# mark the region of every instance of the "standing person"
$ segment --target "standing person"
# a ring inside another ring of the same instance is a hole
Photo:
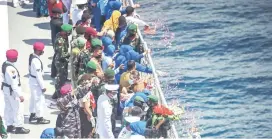
[[[49,16],[48,9],[48,1],[46,0],[34,0],[33,7],[33,11],[36,12],[36,16],[39,17],[45,17]]]
[[[84,48],[86,43],[86,39],[79,37],[81,38],[77,38],[74,42],[73,40],[74,44],[74,47],[76,47],[72,49],[78,48],[79,52],[78,55],[73,56],[72,62],[73,66],[73,70],[74,80],[77,80],[78,76],[84,73],[85,69],[85,63],[86,65],[89,60],[89,51]],[[88,58],[88,61],[87,60]]]
[[[55,64],[57,71],[56,83],[55,86],[56,92],[55,92],[58,97],[59,95],[59,91],[62,85],[63,86],[67,80],[68,74],[68,64],[70,55],[68,51],[69,46],[68,37],[71,34],[72,26],[73,25],[65,24],[61,26],[62,31],[58,33],[55,43],[55,51],[56,55],[54,61],[55,59]]]
[[[15,8],[19,6],[20,5],[24,5],[29,4],[29,1],[27,0],[12,0],[13,6]]]
[[[54,50],[55,48],[55,46],[54,45],[57,33],[59,33],[61,30],[62,20],[61,16],[62,12],[62,10],[56,7],[52,9],[52,16],[50,22],[51,36],[51,40]]]
[[[105,20],[105,7],[108,3],[108,0],[92,0],[92,12],[94,15],[94,23],[96,30],[100,32],[101,30],[101,25],[103,25],[103,23]]]
[[[122,5],[119,1],[109,1],[105,9],[105,19],[107,20],[111,17],[112,13],[114,10],[118,10],[119,11]]]
[[[63,22],[64,24],[68,24],[70,20],[70,16],[71,8],[72,0],[63,0],[63,3],[67,9],[67,11],[65,12],[63,12]]]
[[[5,105],[5,110],[4,117],[7,127],[7,132],[11,132],[17,134],[27,134],[31,131],[28,129],[23,128],[24,121],[23,110],[23,105],[24,99],[23,94],[21,90],[20,74],[16,67],[15,68],[14,64],[17,60],[18,56],[18,52],[14,49],[11,49],[6,51],[6,55],[7,59],[2,65],[2,72],[4,76],[4,80],[2,83],[1,89],[2,89],[4,93]]]
[[[57,99],[57,105],[60,110],[60,115],[59,113],[56,122],[56,127],[57,129],[61,129],[61,133],[64,135],[60,135],[56,134],[56,136],[65,136],[69,138],[81,138],[81,132],[79,110],[79,103],[72,88],[72,85],[70,84],[66,84],[62,86],[60,90],[61,97]]]
[[[43,118],[45,105],[45,98],[44,94],[46,90],[44,83],[43,76],[43,64],[40,58],[40,57],[44,52],[44,44],[40,42],[36,42],[33,46],[34,50],[34,53],[29,55],[29,85],[31,89],[31,97],[30,101],[29,110],[31,114],[29,120],[30,123],[35,122],[33,121],[37,120],[36,123],[39,124],[49,124],[51,120],[47,120]]]
[[[87,0],[76,0],[75,4],[77,5],[77,8],[72,11],[72,18],[73,26],[75,26],[78,21],[82,19],[81,18],[83,14],[83,12],[86,8]]]
[[[111,118],[113,106],[111,105],[110,100],[111,100],[117,97],[117,91],[119,87],[119,85],[111,85],[107,84],[105,85],[106,93],[99,96],[97,104],[98,104],[97,113],[97,123],[100,123],[98,124],[97,125],[97,133],[98,133],[100,138],[102,139],[106,139],[106,138],[110,139],[114,139],[115,138],[113,133],[112,128]]]
[[[139,53],[143,53],[144,51],[144,49],[141,43],[142,43],[137,33],[137,28],[138,28],[136,24],[130,24],[128,27],[127,33],[123,41],[124,46],[125,45],[129,45],[133,47],[135,51]]]
[[[92,39],[98,38],[98,36],[103,36],[105,32],[97,32],[94,28],[90,27],[88,27],[87,26],[86,31],[84,36],[87,41],[86,45],[86,49],[91,49],[92,45],[91,43]]]
[[[91,23],[91,14],[87,12],[84,12],[81,17],[80,19],[82,20],[77,20],[77,23],[76,21],[75,26],[78,26],[87,27],[85,28],[90,27]]]
[[[73,45],[73,41],[77,39],[77,38],[81,38],[86,39],[84,37],[85,31],[86,33],[86,28],[81,26],[77,26],[76,28],[75,26],[75,30],[72,35],[73,35],[71,45],[72,49],[73,47],[74,49],[75,45]]]
[[[53,8],[57,8],[61,9],[62,13],[60,14],[67,12],[67,9],[63,3],[62,0],[48,0],[48,9],[49,15],[52,19],[53,15],[52,10]],[[61,16],[62,18],[62,15]]]
[[[81,99],[80,100],[80,109],[79,111],[81,123],[81,137],[84,138],[92,137],[92,133],[93,129],[95,126],[95,119],[93,115],[93,112],[96,106],[95,100],[94,99],[92,91],[91,93],[91,88],[95,82],[94,76],[89,74],[84,74],[82,76],[80,84],[77,89],[78,93],[77,98]]]
[[[147,23],[140,19],[139,18],[138,16],[135,16],[134,12],[134,8],[130,6],[128,6],[127,8],[126,6],[126,11],[127,17],[126,15],[126,20],[128,24],[128,25],[133,24],[137,24],[139,26],[144,26],[144,33],[147,34],[155,34],[156,30],[156,27],[155,29],[151,29],[149,25]]]
[[[102,31],[107,30],[113,30],[115,33],[117,29],[119,24],[119,18],[121,15],[120,11],[115,10],[115,12],[114,10],[110,18],[111,19],[106,20],[103,26]]]
[[[118,25],[119,24],[115,34],[115,46],[116,50],[120,48],[118,47],[120,47],[122,42],[121,42],[126,35],[127,31],[127,25],[126,18],[124,16],[120,16],[118,20],[119,20],[119,21]]]
[[[102,67],[102,56],[103,50],[102,45],[102,41],[96,38],[94,40],[93,38],[91,42],[92,48],[91,47],[93,54],[91,60],[92,61],[96,63],[96,68],[97,66],[96,73],[97,71],[97,76],[102,79],[104,75],[104,73]]]

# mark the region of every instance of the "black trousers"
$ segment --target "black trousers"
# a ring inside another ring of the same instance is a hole
[[[93,128],[91,122],[88,121],[87,114],[85,113],[83,108],[80,108],[79,112],[80,116],[81,128],[81,138],[90,138],[88,137],[91,132],[92,132]]]

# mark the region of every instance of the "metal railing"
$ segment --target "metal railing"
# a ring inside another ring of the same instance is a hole
[[[145,62],[149,63],[148,64],[152,69],[153,77],[154,81],[153,83],[155,86],[152,93],[159,97],[160,104],[161,104],[167,107],[168,105],[164,96],[164,94],[161,88],[160,82],[157,74],[156,69],[153,62],[151,55],[148,53],[145,58],[144,61]],[[169,138],[173,138],[178,139],[178,135],[174,124],[172,124],[169,133]],[[143,44],[145,50],[147,50],[149,49],[146,42],[144,40],[140,30],[138,27],[137,32],[138,34],[140,39]],[[129,0],[129,5],[134,6],[133,0]],[[136,11],[135,12],[136,14]]]

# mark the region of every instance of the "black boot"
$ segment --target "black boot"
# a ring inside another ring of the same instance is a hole
[[[14,133],[16,129],[14,126],[10,125],[11,126],[7,126],[7,132],[12,133]]]
[[[37,124],[49,124],[50,122],[50,120],[47,120],[42,117],[41,117],[37,119]]]
[[[53,99],[57,99],[58,97],[57,92],[55,91],[51,98]]]
[[[36,114],[35,113],[31,113],[29,120],[29,123],[32,123],[37,120]]]
[[[31,131],[28,129],[26,129],[22,127],[16,127],[15,134],[27,134]]]

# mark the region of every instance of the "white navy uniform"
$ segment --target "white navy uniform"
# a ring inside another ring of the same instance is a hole
[[[21,90],[20,79],[20,75],[15,67],[13,67],[15,65],[14,64],[8,61],[5,62],[8,64],[13,65],[13,66],[7,66],[4,75],[4,80],[2,84],[10,85],[12,87],[10,88],[6,86],[1,87],[3,88],[5,102],[4,119],[7,126],[11,126],[12,125],[16,127],[23,127],[24,121],[23,110],[24,112],[24,106],[22,102],[21,104],[19,97],[22,96],[23,96],[23,94]],[[10,90],[11,88],[12,90],[12,91]]]
[[[43,75],[43,65],[38,55],[32,53],[33,57],[29,66],[29,85],[31,89],[31,95],[29,109],[30,113],[36,113],[36,116],[39,117],[43,117],[44,113],[45,103],[45,97],[43,92],[41,90],[45,88],[44,84]]]
[[[99,96],[97,104],[97,133],[99,134],[99,138],[102,139],[114,139],[114,135],[112,131],[112,125],[111,120],[112,110],[113,108],[110,102],[110,98],[105,94],[103,94]]]
[[[110,102],[110,98],[105,94],[103,94],[99,96],[97,103],[97,133],[99,134],[99,138],[102,139],[113,139],[115,138],[113,133],[112,131],[112,127],[111,118],[113,107]],[[119,86],[120,85],[110,85],[106,84],[105,87],[106,90],[114,91],[118,90]]]

